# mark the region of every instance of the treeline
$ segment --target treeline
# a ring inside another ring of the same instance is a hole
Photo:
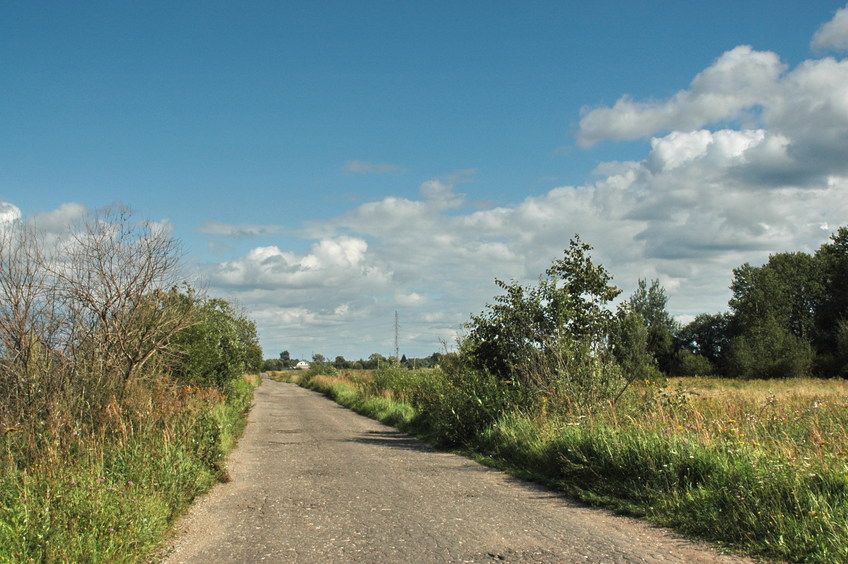
[[[611,284],[612,276],[603,266],[594,263],[589,253],[591,247],[575,237],[561,259],[555,260],[536,285],[524,286],[516,282],[494,281],[505,292],[466,324],[467,335],[460,341],[457,355],[447,355],[502,380],[522,380],[525,385],[557,381],[599,381],[593,374],[619,374],[621,382],[610,389],[626,387],[628,381],[666,376],[717,376],[747,379],[803,377],[848,377],[848,227],[842,227],[814,253],[788,252],[773,254],[765,265],[756,267],[746,263],[733,270],[732,293],[727,312],[699,315],[686,325],[676,322],[667,311],[667,295],[658,280],[640,279],[634,292],[615,309],[611,305],[623,291]],[[439,352],[420,359],[386,357],[377,353],[353,362],[338,355],[332,362],[320,354],[313,355],[312,365],[342,369],[376,369],[388,364],[423,369],[437,366],[447,358]],[[296,366],[286,350],[276,359],[265,359],[264,370],[284,370]],[[575,399],[586,392],[594,387],[575,383]]]
[[[667,320],[650,317],[655,308],[649,307],[645,318],[650,329],[661,336],[659,346],[653,352],[660,368],[673,375],[714,374],[733,378],[848,377],[848,228],[842,227],[814,253],[786,252],[771,255],[765,265],[756,267],[746,263],[733,270],[732,294],[727,313],[703,314],[683,327],[669,327]],[[652,287],[653,295],[657,297],[656,287]]]
[[[379,353],[370,354],[368,359],[348,360],[341,356],[337,356],[331,361],[321,354],[313,354],[310,366],[329,367],[336,369],[356,369],[375,370],[387,365],[399,365],[410,369],[419,368],[435,368],[444,354],[436,352],[428,356],[420,358],[408,358],[403,354],[399,360],[393,356],[385,356]],[[263,361],[262,367],[263,371],[278,371],[294,369],[300,360],[291,358],[290,354],[287,350],[281,352],[278,358],[270,358]]]
[[[587,252],[591,249],[576,237],[562,259],[555,261],[536,286],[524,287],[516,283],[496,282],[506,293],[468,323],[469,336],[460,344],[460,355],[476,367],[504,379],[516,376],[544,381],[589,362],[597,370],[610,370],[607,361],[616,363],[625,380],[660,376],[719,376],[744,379],[848,376],[848,227],[842,227],[814,253],[787,252],[771,255],[765,265],[756,267],[746,263],[733,270],[732,293],[728,312],[698,315],[692,322],[682,325],[674,321],[667,311],[667,296],[658,281],[639,280],[636,290],[613,312],[608,306],[622,291],[609,283],[613,277],[600,265],[593,264]]]
[[[134,219],[128,210],[116,207],[92,214],[60,235],[39,230],[35,224],[18,221],[0,225],[0,508],[0,561],[128,561],[148,553],[159,541],[169,522],[201,491],[223,476],[220,461],[240,429],[252,400],[252,389],[242,375],[260,370],[262,355],[254,323],[227,301],[204,297],[180,280],[180,248],[164,225]]]

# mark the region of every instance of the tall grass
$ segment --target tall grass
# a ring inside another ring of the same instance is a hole
[[[183,512],[192,499],[226,476],[222,464],[225,455],[243,430],[256,379],[233,381],[225,392],[204,388],[176,386],[165,380],[152,385],[137,386],[124,402],[113,402],[100,416],[99,425],[85,424],[56,416],[32,428],[8,427],[0,431],[0,562],[138,562],[151,554],[176,516]]]
[[[483,377],[458,400],[459,384],[442,371],[391,369],[374,373],[351,372],[303,378],[305,384],[342,399],[345,404],[389,422],[394,416],[401,428],[418,433],[435,442],[458,447],[488,463],[549,484],[577,498],[674,527],[686,533],[719,542],[750,553],[797,562],[848,563],[848,413],[848,382],[835,380],[739,381],[698,378],[638,383],[621,401],[598,406],[589,414],[560,410],[556,398],[538,397],[533,409],[511,410],[493,394]],[[460,426],[463,416],[473,420],[467,429]]]

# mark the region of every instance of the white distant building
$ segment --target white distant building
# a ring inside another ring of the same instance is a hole
[[[304,360],[300,360],[295,366],[295,369],[306,370],[310,369],[310,363]]]

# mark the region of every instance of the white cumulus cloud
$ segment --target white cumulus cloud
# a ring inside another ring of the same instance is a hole
[[[838,50],[844,50],[848,49],[848,6],[837,11],[833,19],[823,25],[814,35],[811,42],[811,47],[816,50],[825,50],[829,49]]]
[[[775,53],[756,51],[749,46],[739,46],[725,53],[712,65],[694,78],[688,90],[682,90],[667,101],[635,101],[627,96],[620,98],[612,108],[585,109],[578,134],[578,142],[586,148],[604,139],[623,140],[642,138],[658,132],[676,129],[692,130],[717,121],[737,119],[747,110],[768,100],[775,84],[786,68]]]
[[[209,274],[213,284],[235,288],[289,289],[327,287],[332,287],[339,284],[377,286],[384,285],[390,276],[378,266],[369,264],[366,260],[367,243],[360,238],[341,236],[334,238],[321,240],[313,244],[310,252],[301,256],[281,250],[275,246],[256,247],[239,259],[219,263]]]

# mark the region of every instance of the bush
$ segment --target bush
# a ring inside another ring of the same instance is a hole
[[[670,368],[670,372],[672,376],[688,377],[703,376],[711,376],[716,374],[716,370],[713,364],[704,356],[700,354],[694,354],[684,348],[676,352],[673,357]]]
[[[735,377],[746,379],[795,378],[811,376],[815,352],[809,341],[800,338],[778,325],[772,320],[766,319],[733,340],[730,347],[729,360],[730,374]]]
[[[473,317],[467,325],[470,333],[460,343],[460,364],[444,367],[448,381],[466,389],[473,406],[475,397],[486,396],[503,412],[516,410],[533,410],[542,397],[559,409],[591,411],[600,402],[617,400],[632,380],[641,377],[653,362],[646,350],[647,331],[638,314],[622,315],[616,321],[606,305],[621,292],[610,284],[611,276],[602,265],[595,265],[588,253],[593,248],[575,237],[561,259],[554,261],[535,286],[525,287],[517,283],[496,282],[505,292],[481,314]],[[625,367],[624,371],[617,365],[620,361]],[[616,353],[616,337],[620,344]]]
[[[258,343],[253,322],[240,315],[226,300],[213,299],[194,301],[194,324],[178,333],[172,341],[179,352],[179,356],[173,367],[174,376],[184,383],[201,386],[214,386],[222,390],[231,382],[238,380],[247,372],[257,372],[261,367],[261,349],[257,353]]]
[[[464,359],[455,354],[444,357],[441,368],[434,370],[431,377],[426,380],[426,386],[419,389],[413,399],[413,406],[418,414],[418,425],[443,446],[461,446],[471,443],[478,434],[493,424],[506,413],[525,403],[520,385],[501,381],[490,373],[474,369],[467,365]]]

